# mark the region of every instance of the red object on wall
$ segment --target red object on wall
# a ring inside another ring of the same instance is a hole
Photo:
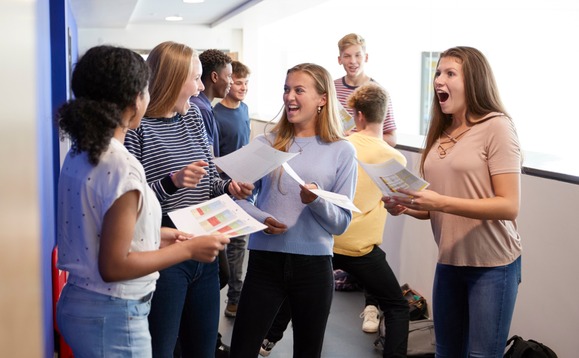
[[[57,326],[56,319],[56,304],[60,296],[61,291],[66,283],[66,272],[59,270],[56,265],[58,257],[58,251],[56,246],[52,253],[52,278],[53,318],[53,322],[55,337],[55,342],[58,346],[56,347],[59,358],[72,358],[74,357],[71,349],[60,334]]]

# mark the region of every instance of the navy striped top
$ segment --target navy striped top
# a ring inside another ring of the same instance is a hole
[[[163,226],[174,226],[167,214],[171,211],[206,201],[214,197],[227,193],[227,187],[230,181],[221,179],[212,160],[211,152],[199,108],[193,104],[185,116],[178,114],[172,118],[143,118],[140,125],[137,129],[128,131],[125,140],[125,146],[142,164],[145,170],[147,181],[155,193],[162,207],[163,217]],[[207,173],[195,188],[177,188],[173,183],[170,177],[171,173],[178,171],[190,163],[202,160],[208,162]]]

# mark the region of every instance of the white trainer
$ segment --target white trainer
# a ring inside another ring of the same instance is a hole
[[[368,305],[360,315],[360,318],[363,318],[362,330],[367,333],[375,333],[378,331],[380,316],[380,311],[376,306],[372,305]]]

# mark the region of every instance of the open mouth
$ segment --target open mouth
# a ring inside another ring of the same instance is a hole
[[[439,102],[443,103],[444,102],[449,99],[449,94],[444,92],[438,92],[437,95],[439,99]]]
[[[292,105],[288,105],[287,107],[287,111],[290,112],[294,112],[298,110],[299,108],[298,106]]]

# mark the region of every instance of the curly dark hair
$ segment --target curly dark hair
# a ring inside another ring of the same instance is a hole
[[[62,133],[61,138],[68,137],[72,140],[71,152],[75,155],[87,151],[89,162],[94,165],[98,164],[100,156],[107,148],[116,128],[121,124],[122,112],[127,108],[135,105],[135,100],[148,84],[150,70],[141,56],[133,51],[125,48],[104,45],[91,48],[78,61],[73,72],[71,84],[73,92],[76,98],[70,100],[59,108],[57,114],[57,121]]]
[[[226,54],[222,51],[215,49],[209,49],[202,52],[199,56],[200,61],[202,65],[202,75],[201,80],[204,82],[209,78],[212,72],[219,72],[222,68],[228,64],[232,63],[232,59]]]

